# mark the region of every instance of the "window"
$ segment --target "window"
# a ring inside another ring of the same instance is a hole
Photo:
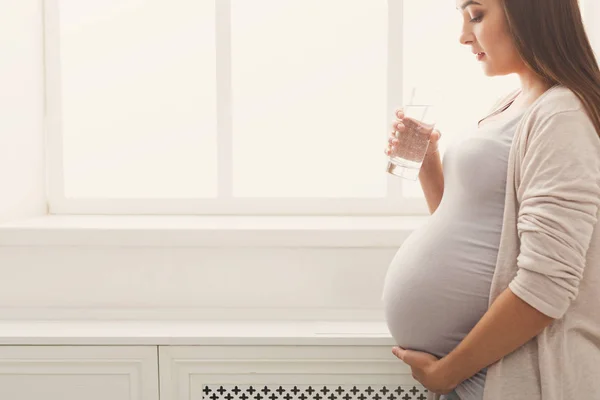
[[[452,0],[124,0],[46,0],[46,52],[49,165],[49,188],[51,213],[154,214],[425,214],[426,206],[420,185],[385,174],[386,157],[383,152],[395,108],[415,89],[434,100],[440,116],[438,127],[445,133],[441,150],[469,131],[465,120],[472,123],[515,81],[513,77],[486,79],[469,51],[458,43],[460,17]]]

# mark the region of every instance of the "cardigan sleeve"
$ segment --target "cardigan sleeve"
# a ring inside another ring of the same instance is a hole
[[[597,220],[597,215],[600,204],[600,140],[589,118],[581,111],[564,111],[554,114],[535,124],[530,133],[525,153],[522,160],[517,196],[519,206],[517,228],[520,241],[520,247],[517,262],[517,274],[508,286],[513,293],[542,313],[552,318],[561,318],[577,295],[579,285],[586,263],[586,256]]]

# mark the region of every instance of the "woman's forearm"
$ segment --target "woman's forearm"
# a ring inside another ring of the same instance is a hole
[[[514,351],[536,336],[555,320],[543,314],[515,295],[508,287],[494,302],[478,323],[456,348],[449,354],[440,360],[438,367],[442,373],[454,387],[475,374],[479,371]]]
[[[441,158],[439,152],[434,153],[425,157],[419,175],[420,184],[425,195],[426,200],[430,213],[433,214],[440,204],[444,190],[444,179]]]

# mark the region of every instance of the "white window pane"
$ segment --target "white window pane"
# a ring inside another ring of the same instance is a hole
[[[414,101],[418,103],[432,100],[439,118],[437,126],[444,135],[440,143],[440,152],[442,156],[448,146],[463,137],[472,133],[478,120],[485,115],[498,98],[519,86],[518,76],[514,75],[490,78],[484,75],[481,64],[477,62],[469,47],[459,44],[459,38],[463,16],[456,10],[456,2],[447,0],[404,0],[404,98],[409,100],[414,88],[416,95]],[[419,183],[403,180],[403,193],[408,197],[424,197]]]
[[[214,0],[60,0],[60,31],[65,185],[66,197],[139,198],[183,198],[215,196],[217,191],[215,52],[215,19]]]
[[[233,193],[240,197],[385,197],[385,133],[390,120],[386,114],[387,34],[387,1],[379,0],[348,1],[344,0],[232,0],[233,160]]]

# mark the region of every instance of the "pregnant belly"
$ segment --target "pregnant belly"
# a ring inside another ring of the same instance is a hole
[[[399,346],[409,349],[428,352],[441,358],[454,349],[470,331],[487,310],[490,286],[498,251],[471,238],[465,237],[464,232],[452,231],[434,228],[416,232],[406,240],[394,258],[389,268],[384,285],[383,297],[386,319],[391,334]]]

